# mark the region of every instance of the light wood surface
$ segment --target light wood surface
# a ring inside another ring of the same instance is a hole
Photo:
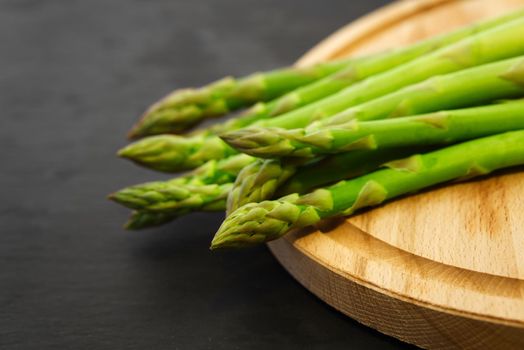
[[[295,232],[269,245],[275,256],[290,273],[307,288],[329,304],[351,317],[382,332],[422,347],[434,349],[524,349],[524,169],[518,169],[479,180],[442,187],[400,199],[350,218],[328,232],[310,231]],[[303,65],[353,54],[369,53],[408,43],[523,6],[524,0],[406,0],[383,8],[341,29],[302,57],[298,64]]]

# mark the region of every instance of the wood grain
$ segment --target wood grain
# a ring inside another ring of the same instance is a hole
[[[307,288],[334,307],[361,322],[400,339],[426,348],[443,349],[461,348],[524,349],[524,214],[524,203],[521,199],[524,192],[524,169],[517,169],[471,182],[453,184],[403,198],[350,218],[328,232],[310,231],[297,231],[269,245],[273,253],[289,272]],[[306,54],[297,64],[304,65],[354,54],[368,53],[413,42],[477,20],[495,16],[524,5],[524,0],[410,0],[395,3],[344,27]]]

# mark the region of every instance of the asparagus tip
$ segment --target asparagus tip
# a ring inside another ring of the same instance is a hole
[[[192,151],[200,145],[202,137],[185,137],[174,135],[156,135],[146,137],[132,143],[119,150],[117,153],[119,157],[125,158],[147,167],[157,170],[171,172],[192,169],[201,165],[211,157],[210,153],[200,152],[202,157],[190,157]]]
[[[118,150],[117,154],[119,157],[126,158],[133,160],[139,160],[152,156],[161,154],[165,150],[166,144],[170,142],[166,140],[165,135],[161,135],[157,136],[153,136],[147,137],[129,144],[119,150]],[[173,142],[169,143],[173,145]]]
[[[304,223],[309,220],[312,215],[309,211],[303,212],[298,206],[286,201],[265,201],[258,203],[249,203],[237,209],[225,219],[212,240],[211,249],[224,248],[240,248],[258,245],[281,237],[291,228],[297,224]]]
[[[120,157],[125,158],[132,158],[132,156],[134,153],[134,144],[131,144],[124,147],[117,151],[117,155]]]
[[[127,201],[124,200],[124,198],[122,198],[121,191],[117,191],[112,193],[107,196],[107,199],[122,205],[127,206]]]
[[[219,235],[217,234],[213,239],[211,243],[210,248],[211,251],[222,250],[229,248],[242,248],[250,246],[251,244],[244,243],[239,241],[233,236],[225,236]]]

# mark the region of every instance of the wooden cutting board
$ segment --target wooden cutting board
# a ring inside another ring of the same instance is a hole
[[[401,199],[347,219],[327,232],[298,231],[268,245],[283,266],[303,285],[323,300],[345,314],[384,333],[425,348],[438,349],[461,348],[501,349],[524,348],[524,170],[520,169],[495,175],[473,182],[450,185]],[[502,14],[524,5],[524,0],[406,0],[385,7],[341,29],[307,53],[297,64],[304,65],[349,55],[369,53],[410,43],[482,19]]]

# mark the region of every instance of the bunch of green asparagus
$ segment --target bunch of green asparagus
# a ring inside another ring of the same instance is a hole
[[[163,224],[194,211],[226,211],[226,218],[212,240],[211,248],[251,246],[279,238],[294,229],[316,224],[327,218],[350,215],[359,209],[380,204],[390,199],[452,180],[465,180],[503,168],[524,165],[524,9],[500,17],[472,25],[404,47],[363,57],[353,57],[303,68],[290,67],[237,79],[229,77],[200,88],[176,90],[149,108],[130,132],[130,137],[137,140],[119,151],[120,156],[152,169],[167,172],[189,171],[168,181],[150,182],[125,188],[110,195],[111,199],[134,210],[126,228],[140,229]],[[207,119],[218,118],[237,110],[236,116],[199,129],[199,123]]]

